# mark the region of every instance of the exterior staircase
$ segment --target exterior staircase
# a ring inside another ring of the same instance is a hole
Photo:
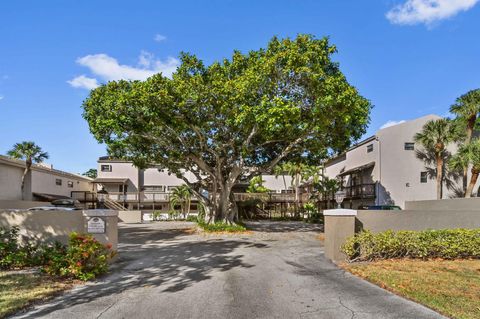
[[[106,198],[104,202],[105,206],[110,209],[120,211],[126,211],[127,209],[122,205],[117,202],[112,200],[108,198]]]

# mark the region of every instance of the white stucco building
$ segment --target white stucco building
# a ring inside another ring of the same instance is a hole
[[[376,134],[360,142],[349,149],[344,153],[326,162],[325,167],[325,175],[331,178],[337,178],[342,180],[347,196],[344,202],[345,207],[356,208],[361,205],[397,205],[403,208],[405,201],[436,199],[436,180],[428,178],[424,163],[416,157],[415,150],[420,146],[414,143],[414,135],[422,130],[423,125],[430,120],[440,119],[442,117],[435,115],[429,115],[378,130]],[[444,186],[444,199],[454,194]],[[450,145],[449,150],[453,153],[456,149],[456,145]]]
[[[31,174],[27,174],[25,179],[24,194],[24,200],[45,201],[49,201],[59,198],[70,198],[73,191],[93,191],[92,179],[87,177],[54,169],[51,165],[43,164],[33,164],[31,170]],[[21,180],[26,166],[24,161],[17,160],[4,156],[0,156],[0,200],[22,200]]]

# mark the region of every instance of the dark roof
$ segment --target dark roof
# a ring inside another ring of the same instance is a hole
[[[370,163],[353,168],[339,174],[338,176],[343,176],[362,171],[372,167],[375,165],[375,162],[370,162]]]

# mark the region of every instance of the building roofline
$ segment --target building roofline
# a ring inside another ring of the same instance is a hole
[[[32,170],[51,173],[58,175],[77,179],[81,179],[85,181],[92,182],[93,180],[91,178],[77,174],[66,172],[64,171],[46,167],[36,164],[32,164]],[[25,161],[15,159],[2,155],[0,155],[0,163],[25,169],[26,165]]]
[[[327,166],[332,162],[343,156],[345,156],[347,153],[348,152],[353,150],[359,147],[375,140],[378,137],[375,135],[373,135],[356,143],[349,148],[345,151],[325,161],[324,165]]]

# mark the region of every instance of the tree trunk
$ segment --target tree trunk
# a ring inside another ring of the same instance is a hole
[[[477,116],[475,115],[469,118],[467,122],[465,145],[471,144],[470,143],[473,135],[474,127],[476,122]],[[467,197],[467,193],[468,175],[468,166],[463,169],[463,189],[465,197]],[[470,192],[468,196],[469,198],[471,193]]]
[[[472,169],[472,174],[470,182],[468,186],[465,194],[465,198],[470,198],[472,194],[474,188],[478,178],[478,176],[480,172]]]
[[[441,156],[437,156],[437,172],[436,177],[437,195],[437,199],[442,199],[443,195],[443,191],[442,187],[443,183],[443,159]]]

